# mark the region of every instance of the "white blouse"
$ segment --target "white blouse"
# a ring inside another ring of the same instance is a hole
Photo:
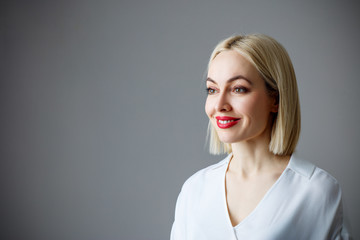
[[[178,197],[175,212],[175,219],[171,231],[171,240],[238,240],[242,239],[267,240],[287,240],[302,239],[306,240],[337,239],[351,239],[347,230],[344,226],[341,200],[342,196],[338,182],[330,174],[308,162],[299,159],[292,156],[285,170],[252,212],[235,227],[233,227],[228,214],[225,191],[225,176],[231,154],[222,161],[199,171],[190,177],[184,184]]]

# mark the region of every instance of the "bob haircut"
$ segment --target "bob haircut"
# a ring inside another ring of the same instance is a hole
[[[300,108],[296,78],[292,63],[288,54],[284,47],[274,39],[266,35],[260,34],[250,34],[248,35],[240,35],[232,36],[222,41],[216,46],[211,55],[208,67],[209,68],[211,61],[221,52],[230,50],[238,52],[255,66],[264,81],[269,94],[276,97],[278,104],[278,112],[273,114],[273,122],[271,132],[271,139],[269,145],[269,149],[273,154],[285,156],[293,154],[299,138],[301,125]],[[208,130],[209,144],[209,150],[211,154],[232,153],[231,144],[221,142],[214,127],[209,120]]]

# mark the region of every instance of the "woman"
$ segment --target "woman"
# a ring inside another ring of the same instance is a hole
[[[254,35],[236,36],[225,39],[217,45],[211,56],[208,67],[208,76],[206,80],[208,97],[206,101],[205,110],[209,118],[210,152],[214,154],[229,153],[225,159],[196,173],[185,182],[177,200],[174,221],[171,232],[171,240],[202,239],[210,240],[215,239],[223,240],[238,239],[307,239],[350,239],[343,222],[341,196],[341,190],[337,181],[325,171],[308,162],[299,159],[293,156],[300,132],[300,110],[296,78],[291,61],[285,49],[274,39],[265,35],[253,34]]]

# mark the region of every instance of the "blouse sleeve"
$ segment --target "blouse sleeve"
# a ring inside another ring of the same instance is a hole
[[[332,236],[328,239],[337,240],[353,240],[349,230],[349,225],[348,225],[346,213],[344,213],[343,203],[342,198],[342,192],[340,187],[337,183],[337,195],[338,195],[337,199],[336,204],[334,204],[336,207],[336,211],[335,215],[333,219],[332,226],[330,232],[330,236]]]
[[[175,217],[171,230],[170,240],[182,240],[186,239],[185,236],[186,231],[185,226],[185,206],[183,189],[178,196],[175,209]]]
[[[350,225],[348,221],[348,215],[347,217],[346,207],[345,210],[341,201],[341,206],[340,204],[342,214],[341,229],[341,230],[338,235],[335,239],[336,240],[353,240],[353,238],[351,234],[351,230]]]

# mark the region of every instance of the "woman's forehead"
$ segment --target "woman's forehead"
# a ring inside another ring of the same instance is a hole
[[[224,51],[219,53],[210,63],[208,73],[208,77],[216,81],[223,81],[234,77],[235,76],[239,75],[250,78],[259,77],[261,76],[256,69],[247,59],[237,52],[232,50],[227,50],[229,51]]]

